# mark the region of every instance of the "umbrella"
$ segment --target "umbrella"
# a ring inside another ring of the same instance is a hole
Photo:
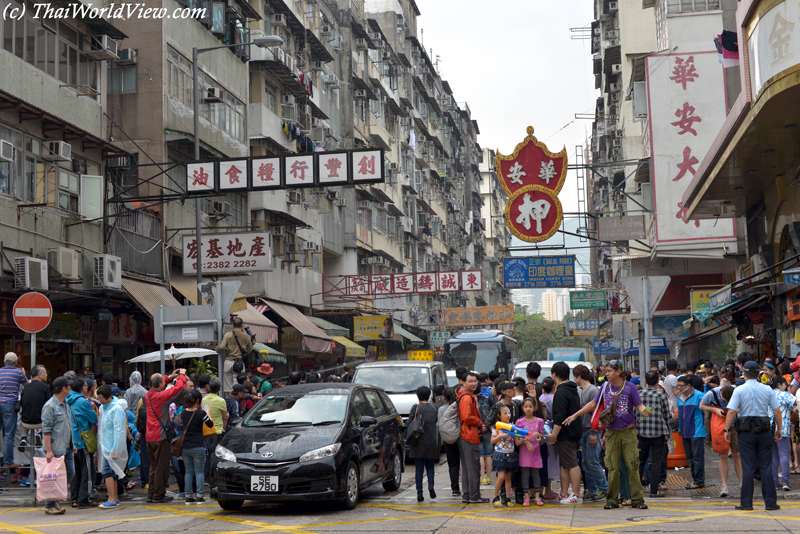
[[[172,347],[164,351],[166,360],[175,360],[191,358],[203,358],[207,356],[217,355],[216,351],[202,348],[176,348]],[[160,362],[161,356],[161,351],[154,351],[136,357],[127,361],[129,363],[145,363]]]

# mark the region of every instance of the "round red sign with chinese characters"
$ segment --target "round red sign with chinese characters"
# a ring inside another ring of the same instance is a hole
[[[536,186],[527,186],[516,193],[506,204],[505,217],[506,225],[516,237],[527,242],[539,242],[551,238],[559,228],[563,215],[563,209],[557,197],[551,194],[549,190]]]

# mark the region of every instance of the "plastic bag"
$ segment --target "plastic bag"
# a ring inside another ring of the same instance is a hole
[[[730,448],[730,443],[724,438],[724,430],[726,423],[726,418],[721,416],[716,413],[712,413],[711,416],[710,426],[713,451],[722,454],[727,453]]]
[[[64,457],[55,457],[48,463],[46,458],[37,457],[33,458],[35,466],[37,478],[37,499],[39,502],[56,501],[65,501],[68,499],[67,486],[67,475]]]

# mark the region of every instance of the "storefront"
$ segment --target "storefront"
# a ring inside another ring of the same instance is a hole
[[[291,305],[265,299],[260,299],[260,303],[265,306],[263,313],[274,323],[280,325],[279,350],[289,357],[289,371],[299,370],[306,371],[330,368],[338,365],[339,360],[337,355],[333,351],[333,339],[317,326],[297,308]]]

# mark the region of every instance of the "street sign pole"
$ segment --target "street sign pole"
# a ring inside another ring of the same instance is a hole
[[[36,333],[34,332],[35,333],[31,333],[31,370],[36,364]]]
[[[649,301],[649,280],[647,276],[643,276],[642,279],[643,305],[644,311],[643,315],[644,329],[644,342],[640,344],[639,364],[640,366],[640,374],[641,376],[649,370],[650,357],[650,325],[651,313]]]
[[[159,327],[161,331],[160,336],[160,341],[159,345],[160,349],[160,371],[163,376],[166,371],[165,361],[164,320],[164,307],[162,304],[159,308],[159,313],[160,323]]]
[[[226,311],[223,302],[223,287],[222,283],[218,283],[213,286],[215,303],[216,317],[218,326],[217,333],[217,347],[222,343],[223,333],[223,321],[224,313],[229,313],[230,305]],[[218,373],[222,392],[220,396],[224,398],[225,393],[226,393],[224,385],[224,367],[226,354],[224,349],[218,352]]]

